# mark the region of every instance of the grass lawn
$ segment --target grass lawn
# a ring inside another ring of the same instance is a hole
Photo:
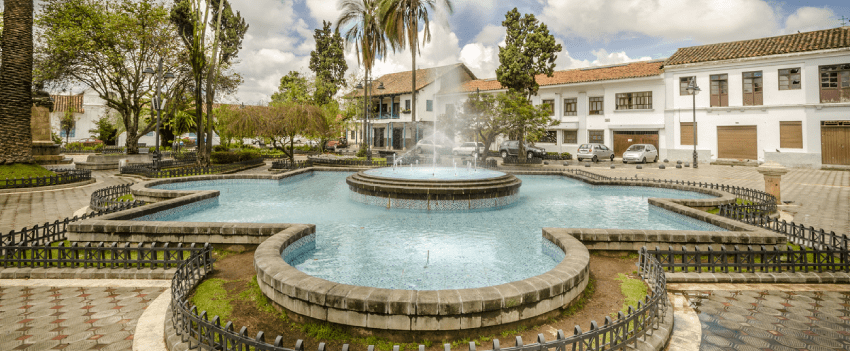
[[[56,175],[55,173],[39,165],[35,164],[16,163],[9,165],[0,165],[0,179],[23,178],[35,177],[52,176]]]

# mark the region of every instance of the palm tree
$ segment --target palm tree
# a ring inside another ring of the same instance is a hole
[[[387,41],[379,16],[379,0],[340,0],[339,7],[342,12],[336,23],[336,30],[340,31],[340,27],[350,26],[345,32],[344,36],[347,46],[354,45],[359,65],[362,61],[366,75],[367,83],[376,57],[386,55]],[[364,88],[364,99],[366,90],[371,88],[367,84]],[[361,149],[366,143],[361,143]]]
[[[31,121],[32,97],[33,37],[33,0],[6,0],[3,21],[2,58],[0,58],[0,164],[8,164],[16,162],[32,162],[32,144]]]
[[[419,22],[422,21],[424,30],[423,45],[431,40],[428,9],[434,10],[436,2],[443,2],[450,14],[453,10],[451,0],[383,0],[380,9],[380,15],[382,24],[393,49],[409,48],[412,56],[412,85],[411,89],[412,99],[412,121],[416,121],[416,56],[420,53],[418,38]]]

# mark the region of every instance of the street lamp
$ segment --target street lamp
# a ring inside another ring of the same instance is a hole
[[[355,89],[364,89],[364,116],[363,134],[362,138],[365,143],[366,141],[367,149],[367,160],[370,161],[372,160],[371,147],[370,143],[367,141],[366,137],[369,135],[367,131],[368,129],[368,119],[369,113],[368,109],[369,95],[369,88],[370,83],[374,82],[374,79],[369,79],[368,77],[364,77],[364,82],[367,89],[364,88],[364,84],[358,83]],[[377,88],[379,90],[384,90],[385,88],[383,82],[381,82]]]
[[[156,84],[155,96],[153,102],[153,107],[157,112],[156,136],[155,143],[154,164],[157,169],[159,168],[160,154],[160,133],[161,111],[165,103],[160,96],[160,92],[163,81],[169,82],[176,77],[170,72],[163,72],[163,62],[162,58],[159,58],[156,71],[150,67],[148,67],[142,72],[148,77],[155,77],[155,86]]]
[[[690,82],[686,89],[688,93],[692,95],[693,103],[693,120],[692,131],[694,140],[693,143],[694,147],[693,156],[693,168],[698,168],[698,164],[697,145],[697,127],[695,111],[695,96],[700,92],[700,88],[696,84],[696,77],[694,77]]]

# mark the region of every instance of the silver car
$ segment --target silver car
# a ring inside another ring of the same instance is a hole
[[[634,144],[629,147],[623,154],[623,163],[632,162],[637,162],[646,163],[649,159],[653,162],[657,162],[659,157],[658,152],[654,145],[648,144]]]
[[[578,149],[576,156],[578,161],[581,161],[585,159],[590,159],[595,162],[598,162],[599,160],[606,159],[613,161],[614,157],[614,152],[606,146],[602,144],[596,143],[591,143],[587,144],[582,144]]]
[[[484,150],[484,144],[479,142],[476,150],[476,142],[464,142],[461,146],[453,148],[452,151],[453,155],[457,156],[460,155],[470,155],[475,156],[476,153]]]

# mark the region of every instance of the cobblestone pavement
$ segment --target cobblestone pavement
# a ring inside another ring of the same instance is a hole
[[[771,291],[744,290],[740,291],[714,290],[712,291],[685,291],[684,293],[697,313],[702,328],[700,350],[707,351],[730,350],[752,351],[767,350],[777,351],[796,350],[821,351],[850,350],[850,291]]]
[[[10,193],[0,193],[0,232],[7,232],[13,230],[19,230],[24,227],[31,227],[36,224],[41,224],[70,217],[78,210],[89,205],[91,194],[96,190],[110,186],[133,182],[130,178],[115,177],[117,170],[109,171],[95,171],[91,174],[96,178],[97,182],[92,184],[61,189],[49,190],[38,190],[22,189],[18,192]]]
[[[161,287],[61,287],[35,286],[0,286],[0,350],[131,350],[134,333],[138,320],[150,302],[160,295],[165,289]]]

